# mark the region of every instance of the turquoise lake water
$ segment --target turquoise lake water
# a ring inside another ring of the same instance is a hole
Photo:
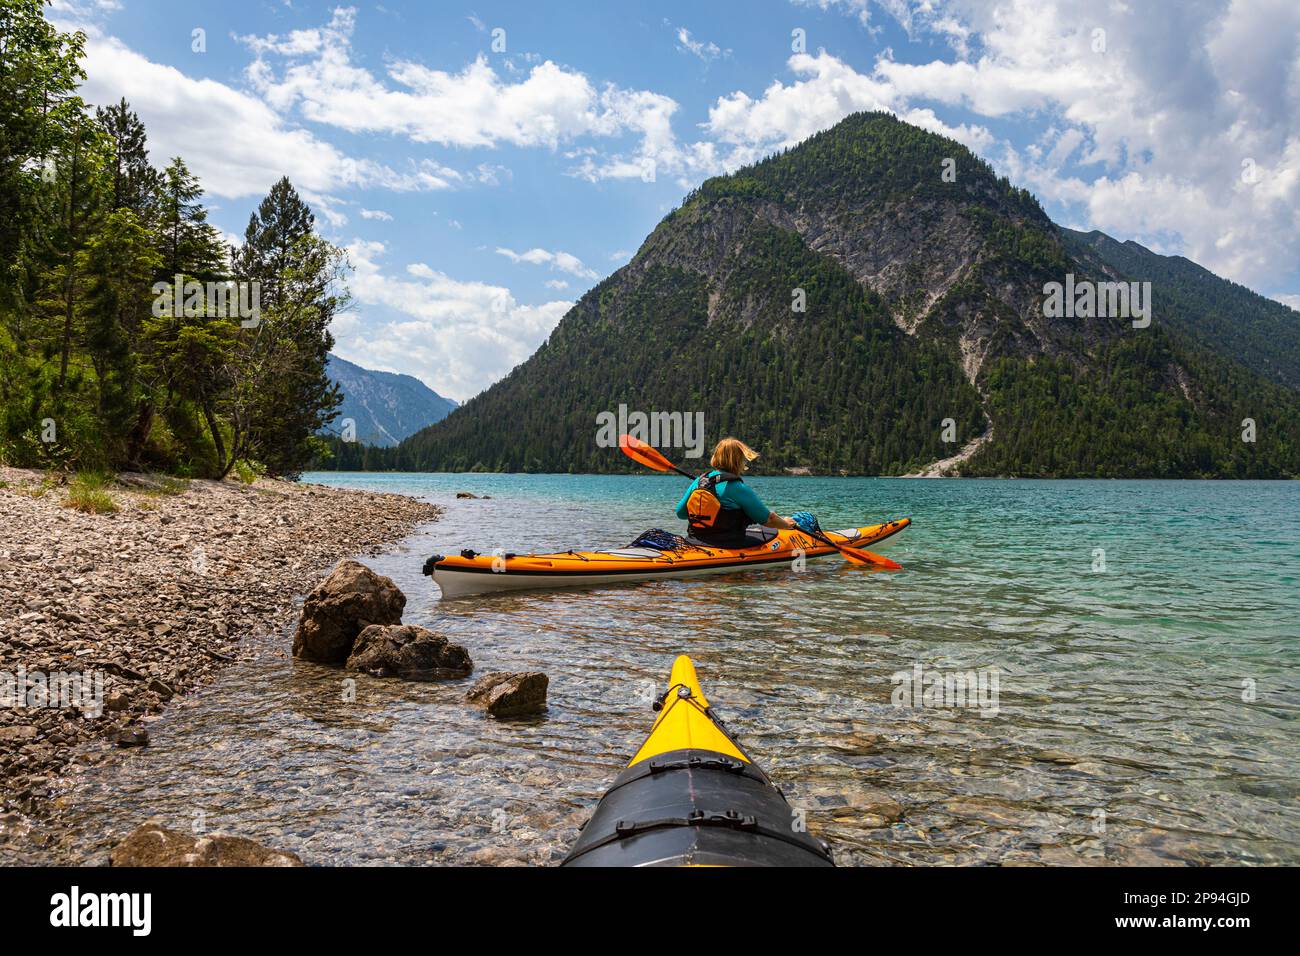
[[[152,726],[153,747],[89,775],[68,797],[70,837],[57,856],[92,859],[151,812],[184,822],[200,810],[214,826],[264,840],[320,863],[551,863],[561,858],[590,809],[650,728],[649,688],[662,690],[674,655],[688,651],[727,723],[846,863],[1270,864],[1300,862],[1300,489],[1297,483],[754,478],[751,484],[781,514],[804,507],[831,529],[909,515],[915,523],[885,548],[906,570],[884,574],[827,559],[800,573],[770,571],[583,591],[524,592],[443,602],[419,567],[430,553],[552,550],[623,545],[647,527],[679,528],[672,511],[684,481],[660,476],[401,475],[316,473],[305,480],[417,495],[444,505],[446,516],[367,564],[395,579],[409,597],[405,619],[447,634],[470,649],[478,671],[542,669],[551,677],[548,714],[523,722],[492,722],[460,701],[467,682],[422,685],[360,678],[357,703],[339,702],[339,671],[293,662],[280,650],[236,667]],[[996,675],[996,696],[975,707],[898,706],[899,676]],[[463,489],[492,499],[457,500]]]

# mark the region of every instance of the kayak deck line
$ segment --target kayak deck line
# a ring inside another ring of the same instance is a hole
[[[645,742],[602,797],[562,866],[834,866],[828,845],[796,825],[796,815],[775,784],[731,736],[703,694],[691,658],[681,654],[674,663],[668,691],[654,704],[659,714]]]
[[[481,554],[468,549],[455,556],[434,555],[425,562],[423,570],[439,587],[444,598],[512,590],[569,587],[588,587],[768,567],[788,566],[801,558],[816,559],[837,555],[836,549],[797,530],[779,530],[766,539],[740,548],[721,548],[680,538],[672,548],[638,547],[585,551],[572,550],[546,554]],[[902,518],[880,524],[823,533],[833,542],[850,547],[876,546],[910,526],[911,518]]]

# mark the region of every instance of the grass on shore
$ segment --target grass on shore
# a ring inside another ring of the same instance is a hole
[[[77,474],[69,485],[65,505],[81,512],[92,514],[105,514],[116,513],[119,509],[116,502],[106,489],[112,480],[102,473],[91,471],[84,471]]]
[[[20,481],[10,486],[11,490],[18,494],[32,498],[42,498],[59,483],[47,475],[37,482],[27,481]]]
[[[145,489],[145,494],[151,496],[168,496],[184,494],[190,487],[189,479],[180,478],[169,476],[159,476],[157,487]]]

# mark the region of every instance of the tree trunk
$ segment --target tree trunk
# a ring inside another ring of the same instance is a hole
[[[152,402],[147,399],[141,399],[139,403],[136,423],[129,437],[126,458],[132,468],[143,470],[140,461],[140,456],[150,436],[155,413],[155,408]]]
[[[80,169],[79,163],[80,131],[74,137],[69,174],[68,193],[67,238],[69,246],[64,287],[65,297],[65,319],[58,385],[58,390],[63,391],[66,382],[74,323],[75,301],[75,279],[77,239],[76,230],[76,212],[77,180]]]
[[[224,478],[233,465],[233,461],[227,461],[225,447],[216,418],[209,401],[205,399],[201,404],[203,413],[211,434],[218,457],[218,462],[220,467],[218,478]]]

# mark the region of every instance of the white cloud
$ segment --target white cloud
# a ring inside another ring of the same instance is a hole
[[[686,187],[701,176],[723,171],[712,143],[678,144],[670,122],[679,105],[671,97],[646,90],[624,89],[610,82],[599,86],[580,71],[525,55],[532,66],[517,79],[502,76],[482,54],[458,71],[440,70],[409,60],[391,60],[382,76],[353,64],[351,52],[356,10],[338,8],[327,26],[283,35],[239,37],[257,57],[245,72],[251,85],[274,109],[286,114],[296,111],[308,120],[348,131],[402,135],[415,142],[467,148],[507,145],[557,149],[563,144],[576,144],[563,155],[582,159],[569,173],[588,180],[633,179],[656,181],[659,176],[676,176]],[[631,152],[606,155],[575,141],[590,137],[614,142],[632,136],[636,141]],[[500,167],[479,166],[478,180],[492,184],[499,178]]]
[[[518,83],[503,79],[482,54],[458,72],[434,69],[410,60],[391,60],[386,67],[386,76],[378,77],[351,61],[351,39],[355,24],[355,9],[339,8],[325,27],[278,36],[240,38],[258,57],[246,72],[252,85],[279,111],[297,110],[307,119],[354,132],[378,132],[403,135],[416,142],[431,142],[460,147],[491,147],[500,144],[553,147],[580,136],[615,136],[630,132],[653,133],[660,113],[676,108],[671,99],[647,92],[623,90],[611,84],[599,89],[584,74],[547,60],[534,65]],[[284,61],[278,73],[272,64],[272,58]]]
[[[152,62],[113,38],[89,39],[84,63],[88,77],[80,92],[88,102],[104,105],[125,97],[147,126],[151,159],[159,166],[180,154],[211,195],[232,198],[261,195],[284,174],[305,193],[325,194],[348,187],[376,187],[402,191],[447,189],[466,180],[461,174],[429,160],[413,161],[402,171],[370,160],[350,157],[305,129],[292,127],[259,98],[212,80],[191,78],[176,68]]]
[[[1298,312],[1300,312],[1300,294],[1294,293],[1280,293],[1273,296],[1272,298]]]
[[[545,280],[544,286],[557,291],[567,289],[569,286],[569,282],[565,280],[555,279]]]
[[[731,170],[780,148],[791,146],[856,112],[882,110],[893,112],[911,123],[958,140],[974,150],[984,150],[995,142],[991,133],[982,126],[963,124],[954,127],[941,121],[931,109],[910,107],[890,81],[859,72],[847,63],[821,49],[816,55],[794,54],[786,65],[799,78],[788,85],[776,79],[757,100],[742,91],[718,98],[704,127],[711,136],[734,147],[724,165]]]
[[[537,265],[549,265],[553,268],[586,279],[597,279],[599,274],[584,265],[577,257],[562,251],[550,251],[540,248],[533,248],[521,253],[499,246],[495,252],[517,263],[521,262]]]
[[[58,25],[61,30],[80,29],[93,36],[97,28],[96,23],[103,15],[121,10],[123,5],[117,0],[48,0],[49,4],[47,18]]]
[[[796,6],[816,7],[824,11],[837,9],[855,16],[865,27],[870,21],[870,0],[792,0]]]
[[[738,93],[721,99],[709,117],[714,135],[736,144],[773,143],[784,129],[798,136],[833,117],[837,100],[855,105],[875,102],[912,121],[921,104],[938,104],[1034,130],[1048,120],[1029,148],[993,143],[983,127],[965,128],[966,139],[1012,179],[1069,208],[1066,215],[1122,237],[1135,237],[1162,251],[1181,253],[1236,281],[1270,284],[1295,269],[1300,253],[1300,6],[1290,0],[1218,0],[1096,4],[1090,0],[931,0],[902,10],[882,3],[918,39],[932,34],[948,41],[957,57],[905,64],[885,50],[867,77],[823,55],[790,66],[805,78],[789,86],[775,84],[757,101]]]
[[[369,324],[349,313],[336,319],[332,328],[337,340],[336,352],[367,367],[410,373],[422,379],[439,393],[463,402],[500,378],[534,352],[573,303],[563,300],[528,306],[517,302],[509,289],[485,283],[457,280],[420,262],[406,266],[406,277],[388,275],[382,262],[387,250],[382,242],[355,240],[346,247],[355,270],[349,286],[357,304],[388,307],[405,317],[394,321]]]
[[[382,210],[372,210],[361,207],[360,212],[361,217],[368,220],[393,221],[392,215]]]
[[[702,41],[695,39],[687,28],[683,27],[676,27],[677,47],[679,51],[693,55],[706,63],[730,53],[730,50],[724,51],[715,43],[711,41]]]

